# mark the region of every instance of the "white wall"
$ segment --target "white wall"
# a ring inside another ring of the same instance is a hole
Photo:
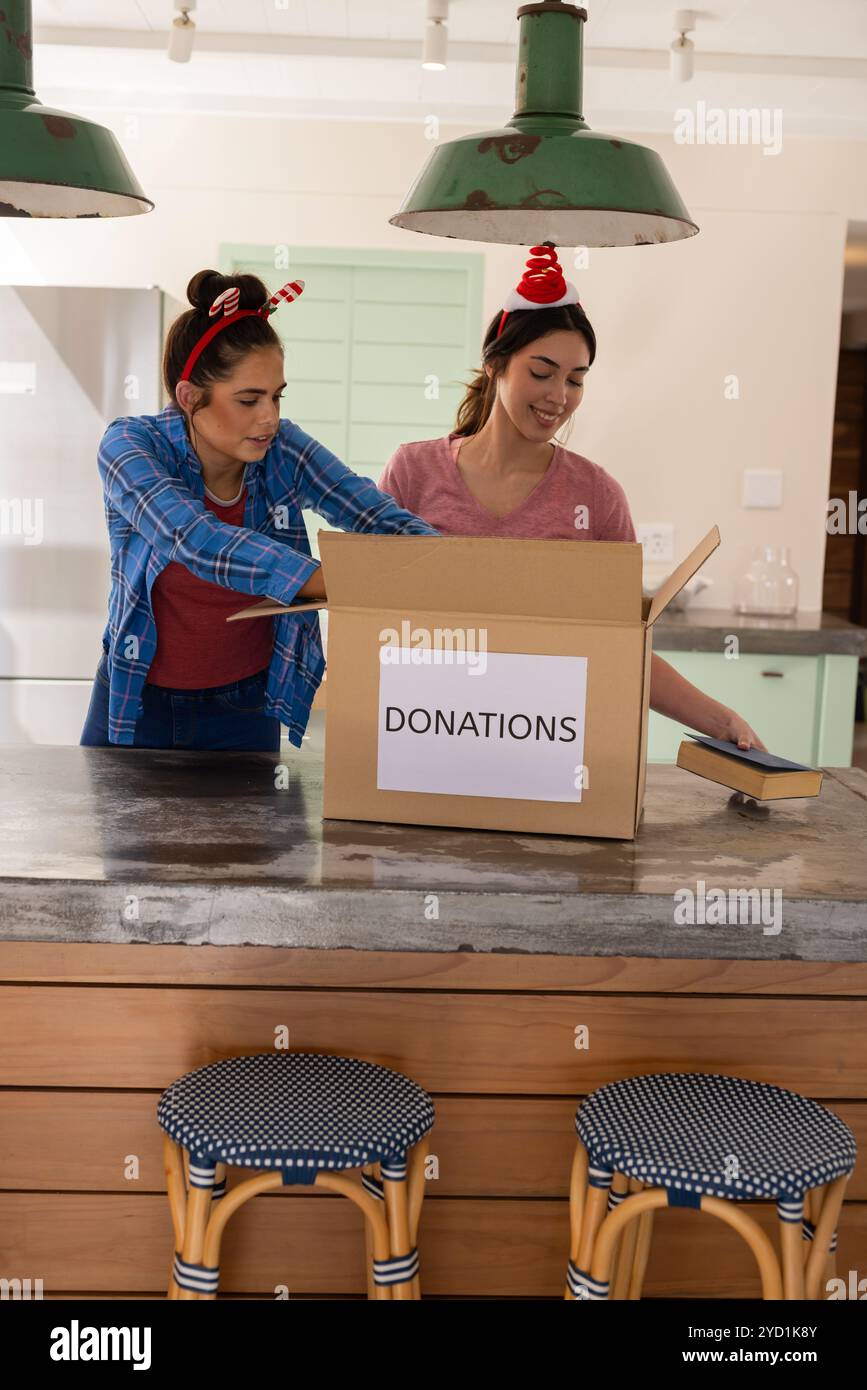
[[[821,607],[824,531],[840,328],[844,245],[848,220],[867,220],[867,143],[787,138],[779,156],[764,156],[761,147],[683,146],[665,135],[634,136],[659,151],[701,232],[688,241],[662,246],[590,251],[590,267],[577,273],[578,289],[598,336],[600,350],[567,443],[616,475],[627,491],[635,521],[672,521],[678,559],[714,524],[719,523],[723,543],[704,569],[715,585],[702,598],[712,606],[728,607],[751,542],[788,543],[801,581],[801,608]],[[150,215],[101,222],[0,222],[0,254],[6,283],[159,284],[181,298],[192,271],[217,262],[220,242],[482,251],[486,258],[485,323],[522,272],[525,250],[419,236],[387,225],[431,148],[421,125],[328,122],[198,115],[101,114],[97,118],[115,129],[145,190],[158,206]],[[740,473],[744,466],[784,470],[784,505],[777,511],[742,510]],[[724,377],[738,377],[740,399],[724,399]],[[467,128],[442,128],[442,140]]]

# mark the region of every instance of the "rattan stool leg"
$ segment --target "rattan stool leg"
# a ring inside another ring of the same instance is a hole
[[[221,1162],[216,1165],[214,1186],[212,1190],[212,1201],[218,1201],[225,1197],[227,1176],[227,1166]]]
[[[625,1299],[631,1272],[635,1231],[635,1227],[630,1223],[623,1235],[616,1241],[613,1248],[611,1272],[612,1299]],[[631,1189],[631,1181],[625,1175],[615,1172],[609,1193],[607,1208],[609,1212],[616,1209],[626,1197]]]
[[[425,1169],[428,1156],[429,1136],[425,1136],[410,1152],[408,1156],[407,1199],[410,1243],[412,1248],[418,1248],[418,1231],[425,1192]],[[413,1299],[420,1300],[421,1296],[420,1285],[420,1274],[416,1274],[410,1285]]]
[[[569,1203],[570,1225],[569,1268],[577,1267],[587,1189],[588,1157],[586,1150],[579,1139],[573,1155],[570,1179]],[[564,1291],[564,1300],[570,1300],[576,1296],[570,1290],[568,1275]]]
[[[805,1236],[803,1258],[805,1271],[815,1237],[815,1229],[818,1223],[829,1185],[825,1183],[812,1189],[805,1194],[805,1218],[811,1229],[809,1239]],[[837,1277],[836,1236],[835,1232],[826,1255],[825,1265],[818,1295],[819,1300],[826,1298],[828,1282]]]
[[[627,1296],[629,1300],[636,1301],[641,1299],[645,1274],[649,1258],[652,1236],[654,1213],[653,1208],[641,1213],[637,1221],[638,1228],[632,1275]]]
[[[823,1270],[827,1267],[829,1251],[837,1226],[845,1192],[851,1174],[844,1174],[827,1185],[805,1270],[805,1293],[808,1300],[819,1300],[827,1290],[819,1290]]]
[[[806,1192],[804,1198],[804,1223],[814,1228],[824,1197],[826,1185],[821,1185]],[[803,1233],[802,1246],[802,1262],[806,1268],[810,1250],[810,1242],[805,1229]]]
[[[615,1248],[620,1240],[625,1239],[630,1227],[637,1237],[638,1223],[643,1215],[657,1207],[667,1205],[668,1197],[664,1189],[645,1189],[631,1194],[618,1206],[607,1215],[599,1228],[593,1247],[589,1264],[581,1267],[588,1270],[593,1289],[590,1296],[596,1299],[608,1299],[611,1284],[612,1259]],[[633,1265],[630,1259],[629,1269]]]
[[[383,1175],[391,1259],[401,1259],[409,1256],[414,1248],[410,1236],[409,1210],[406,1178],[389,1178],[387,1168]],[[413,1296],[412,1281],[399,1282],[392,1284],[392,1297],[396,1300],[412,1300]]]
[[[365,1219],[366,1231],[369,1227],[369,1239],[372,1246],[373,1259],[384,1263],[389,1257],[389,1234],[385,1203],[382,1197],[375,1197],[354,1178],[340,1174],[322,1171],[317,1174],[315,1186],[338,1192],[352,1200],[361,1210]],[[393,1297],[393,1290],[389,1285],[375,1284],[374,1299],[387,1301]]]
[[[184,1178],[182,1151],[167,1135],[163,1133],[163,1153],[167,1192],[173,1229],[173,1250],[167,1294],[168,1300],[175,1300],[179,1292],[174,1275],[174,1262],[175,1254],[181,1254],[183,1247],[186,1210],[186,1190]]]
[[[777,1208],[780,1237],[781,1259],[783,1282],[783,1295],[786,1300],[803,1300],[805,1296],[805,1274],[803,1258],[803,1246],[802,1223],[804,1212],[803,1199],[799,1202],[790,1201],[779,1202]]]
[[[182,1252],[182,1258],[185,1265],[201,1265],[207,1223],[211,1205],[211,1189],[191,1185],[188,1195],[185,1228]],[[189,1288],[178,1288],[177,1299],[182,1300],[196,1300],[202,1295]]]
[[[577,1261],[587,1186],[588,1162],[587,1151],[579,1140],[574,1151],[570,1180],[570,1256],[573,1261]]]
[[[218,1202],[212,1203],[202,1246],[201,1264],[210,1269],[216,1269],[219,1265],[221,1243],[223,1232],[228,1221],[238,1208],[249,1200],[263,1192],[283,1186],[281,1172],[268,1172],[239,1183]],[[208,1301],[216,1299],[216,1289],[210,1292],[194,1295],[200,1299]],[[186,1296],[183,1289],[180,1296]],[[184,1259],[188,1258],[185,1251]]]
[[[618,1300],[629,1300],[635,1279],[636,1259],[639,1235],[642,1229],[642,1221],[653,1214],[648,1213],[631,1222],[625,1230],[620,1240],[621,1257],[612,1274],[613,1297]],[[645,1185],[633,1178],[629,1180],[628,1189],[630,1194],[640,1193]]]
[[[597,1233],[606,1216],[612,1173],[605,1174],[600,1170],[588,1168],[586,1152],[579,1139],[573,1166],[572,1182],[570,1190],[570,1215],[572,1227],[572,1247],[565,1296],[567,1300],[581,1298],[585,1277],[590,1269]],[[582,1212],[579,1216],[576,1210],[582,1186],[586,1188]],[[587,1181],[581,1183],[584,1173]]]
[[[781,1300],[783,1296],[783,1282],[780,1266],[771,1241],[753,1217],[736,1204],[724,1199],[702,1196],[700,1205],[702,1211],[706,1211],[724,1221],[739,1233],[750,1247],[756,1259],[762,1284],[762,1296],[764,1300]]]
[[[365,1219],[364,1225],[365,1259],[367,1294],[368,1300],[374,1300],[376,1296],[376,1288],[373,1265],[374,1255],[373,1230],[369,1222]],[[362,1167],[363,1176],[374,1182],[380,1182],[377,1164],[367,1164]]]

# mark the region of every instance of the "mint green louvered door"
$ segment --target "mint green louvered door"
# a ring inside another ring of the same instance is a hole
[[[479,254],[297,249],[249,246],[222,247],[221,270],[256,273],[273,289],[295,277],[305,280],[305,291],[297,302],[281,308],[270,321],[285,343],[287,388],[282,411],[358,473],[377,481],[388,458],[400,442],[438,437],[451,430],[466,381],[479,364],[482,338],[481,303],[483,257]],[[318,555],[317,532],[328,524],[312,512],[305,515],[314,553]]]

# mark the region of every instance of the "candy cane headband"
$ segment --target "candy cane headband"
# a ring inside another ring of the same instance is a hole
[[[580,303],[575,285],[566,281],[553,244],[546,243],[531,247],[524,274],[517,287],[511,291],[505,301],[496,337],[500,336],[504,328],[509,312],[515,310],[533,310]]]
[[[189,380],[193,368],[201,353],[217,333],[230,324],[248,316],[257,316],[268,318],[284,301],[290,303],[299,297],[303,290],[305,282],[301,279],[286,284],[278,290],[258,309],[239,309],[240,288],[236,286],[229,287],[216,297],[209,309],[209,317],[218,319],[203,334],[190,353],[178,380]]]

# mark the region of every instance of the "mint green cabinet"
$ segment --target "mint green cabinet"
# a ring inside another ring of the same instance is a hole
[[[656,653],[702,691],[730,707],[746,719],[770,750],[782,756],[815,766],[851,766],[858,657],[847,655],[786,655],[747,653],[729,659],[721,652],[660,651]],[[651,711],[648,735],[648,762],[675,762],[685,726]]]

